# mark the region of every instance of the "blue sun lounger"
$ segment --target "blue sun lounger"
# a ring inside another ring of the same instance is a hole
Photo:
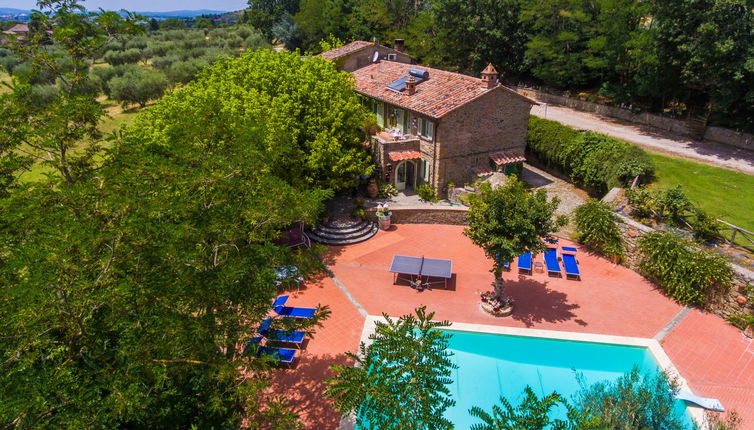
[[[266,318],[261,323],[258,332],[263,336],[269,340],[272,341],[291,343],[299,345],[303,342],[306,332],[296,330],[292,331],[276,329],[272,329],[270,328],[273,318]]]
[[[575,256],[571,254],[562,254],[562,259],[566,275],[566,279],[572,278],[580,281],[580,272],[577,260]]]
[[[548,275],[561,277],[561,268],[557,256],[557,248],[548,248],[548,251],[545,252],[544,257],[545,262],[548,273]]]
[[[316,308],[310,308],[292,307],[284,306],[289,296],[281,296],[276,299],[272,305],[272,309],[280,316],[284,317],[303,318],[312,318],[316,312]]]
[[[705,409],[721,412],[725,411],[724,407],[718,399],[706,398],[701,397],[694,394],[688,391],[680,390],[673,396],[678,399],[693,403]]]
[[[519,272],[531,275],[532,273],[532,253],[528,252],[518,257],[518,266]]]
[[[254,345],[258,347],[256,355],[259,357],[270,355],[277,359],[282,363],[287,364],[291,364],[295,357],[296,350],[294,349],[270,347],[260,345],[262,338],[261,336],[251,339],[247,345],[247,350]]]

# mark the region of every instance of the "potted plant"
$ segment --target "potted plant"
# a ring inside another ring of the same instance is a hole
[[[383,205],[381,204],[377,206],[376,215],[378,219],[379,227],[382,230],[389,230],[391,223],[391,217],[392,213],[389,209],[388,203]]]
[[[367,196],[372,199],[377,197],[379,190],[379,188],[377,183],[374,179],[370,179],[367,186]]]

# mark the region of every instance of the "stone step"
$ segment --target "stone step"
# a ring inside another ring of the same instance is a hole
[[[350,225],[342,226],[330,223],[324,223],[318,226],[316,230],[325,232],[330,233],[350,233],[358,231],[365,228],[369,226],[369,223],[363,220],[355,220]]]
[[[346,235],[339,235],[327,234],[327,236],[320,236],[321,232],[313,231],[308,233],[309,237],[315,242],[326,245],[339,246],[354,244],[362,242],[374,236],[378,232],[378,227],[376,223],[371,223],[368,227],[361,231],[358,234],[350,233]]]
[[[353,231],[324,231],[318,228],[311,231],[317,236],[324,239],[349,239],[356,238],[368,233],[372,226],[371,224],[365,224],[357,230]]]

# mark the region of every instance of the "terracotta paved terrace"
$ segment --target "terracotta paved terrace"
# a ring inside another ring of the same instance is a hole
[[[307,281],[299,291],[292,291],[288,304],[294,306],[330,305],[332,315],[309,341],[295,368],[277,371],[272,390],[289,398],[309,429],[337,429],[339,416],[322,397],[324,380],[332,375],[331,365],[346,362],[345,351],[356,352],[365,315],[405,315],[423,304],[436,313],[436,318],[458,322],[649,338],[655,337],[684,308],[659,292],[655,286],[634,272],[582,250],[577,253],[583,281],[567,280],[536,272],[531,276],[519,276],[515,265],[504,276],[507,292],[515,301],[514,314],[506,318],[494,318],[480,309],[479,293],[492,289],[491,261],[462,234],[463,226],[431,225],[397,225],[365,242],[347,247],[331,248],[326,260],[336,278],[362,309],[347,297],[345,292],[330,277]],[[661,342],[666,352],[696,394],[720,399],[728,410],[735,409],[745,420],[742,428],[754,430],[754,344],[738,330],[714,315],[691,309]],[[403,284],[393,285],[393,275],[387,271],[394,254],[453,260],[453,277],[446,291],[443,286],[419,292]],[[560,245],[572,245],[569,241],[561,240]],[[543,261],[539,255],[534,261]]]

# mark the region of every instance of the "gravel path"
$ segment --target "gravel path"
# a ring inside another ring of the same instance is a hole
[[[731,169],[754,175],[754,151],[742,149],[727,145],[706,141],[700,141],[662,130],[626,122],[592,113],[583,112],[560,106],[546,105],[532,106],[531,114],[555,121],[580,129],[586,129],[602,133],[628,142],[652,151],[688,159],[712,165]]]

